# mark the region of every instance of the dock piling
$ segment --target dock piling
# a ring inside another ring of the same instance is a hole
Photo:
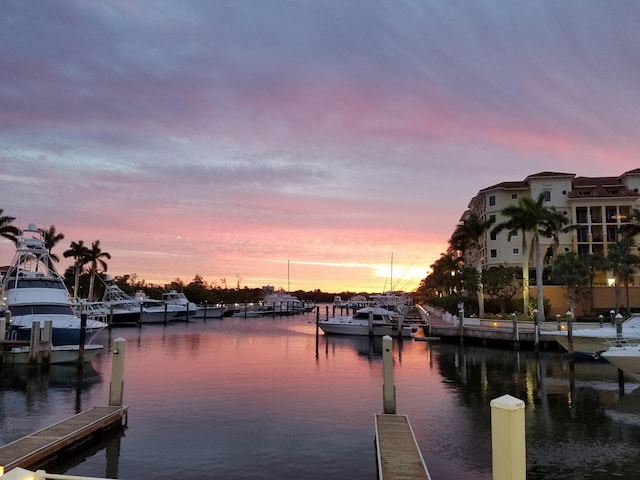
[[[525,425],[524,411],[525,407],[524,402],[509,395],[505,395],[490,401],[491,413],[492,450],[493,480],[526,480]]]
[[[114,340],[112,372],[109,396],[109,406],[123,406],[123,401],[124,368],[126,345],[126,340],[123,338],[118,338]]]
[[[382,340],[383,346],[382,350],[383,352],[383,405],[385,414],[396,414],[396,398],[395,387],[393,379],[393,340],[389,335],[385,335]]]

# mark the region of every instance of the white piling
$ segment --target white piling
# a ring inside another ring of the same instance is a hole
[[[126,340],[123,338],[116,338],[113,343],[112,371],[109,398],[109,406],[123,406],[124,371],[126,344]]]
[[[384,414],[396,414],[396,403],[395,386],[393,380],[393,341],[390,335],[385,335],[382,340],[383,360],[383,398]]]
[[[524,402],[509,395],[505,395],[491,401],[492,449],[493,480],[526,480],[526,461],[525,438]]]
[[[3,317],[1,318],[0,319],[0,340],[5,340],[6,338],[6,330],[7,320]]]

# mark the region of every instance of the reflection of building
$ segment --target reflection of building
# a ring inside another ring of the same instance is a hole
[[[472,212],[483,220],[494,218],[497,224],[505,220],[500,211],[509,205],[516,204],[519,198],[526,197],[536,199],[544,192],[547,204],[568,217],[570,225],[576,226],[576,229],[559,235],[558,253],[567,253],[571,251],[584,255],[592,253],[606,256],[610,244],[617,241],[619,228],[628,222],[635,209],[640,209],[640,169],[636,169],[615,177],[578,177],[574,174],[550,172],[544,172],[528,176],[522,181],[503,182],[483,189],[469,202],[468,210],[462,218]],[[521,266],[523,262],[523,252],[522,231],[510,238],[507,230],[495,235],[489,230],[480,242],[476,251],[468,252],[467,262],[475,266],[480,260],[485,268],[500,265]],[[553,239],[541,237],[541,253],[549,252]],[[605,282],[604,276],[598,280],[600,284]]]

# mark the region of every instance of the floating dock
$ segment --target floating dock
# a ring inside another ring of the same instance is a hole
[[[16,467],[32,470],[48,462],[64,451],[70,449],[79,444],[90,440],[95,435],[113,428],[121,428],[126,425],[128,406],[105,406],[92,408],[6,445],[0,447],[0,467],[4,467],[5,473]]]
[[[408,416],[395,414],[377,414],[375,418],[376,434],[376,445],[378,476],[379,480],[431,480],[430,476],[409,422]]]

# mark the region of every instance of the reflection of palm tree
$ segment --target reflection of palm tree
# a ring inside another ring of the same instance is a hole
[[[91,300],[93,296],[94,280],[99,266],[103,272],[107,272],[107,265],[104,258],[111,259],[111,255],[107,252],[103,252],[100,247],[100,241],[98,240],[92,242],[91,248],[87,252],[86,263],[90,264],[90,282],[88,299]]]
[[[19,237],[21,233],[19,229],[11,224],[15,221],[15,217],[1,215],[3,214],[3,209],[0,209],[0,236],[13,242],[13,244],[17,247],[19,243]]]
[[[54,262],[59,263],[60,259],[57,255],[52,253],[52,250],[58,242],[64,239],[64,234],[60,233],[57,233],[55,225],[51,225],[48,230],[40,229],[39,230],[43,237],[45,247],[48,252],[50,257]]]
[[[62,253],[65,258],[72,257],[74,260],[74,268],[75,272],[74,287],[74,300],[76,300],[79,286],[79,276],[83,266],[89,262],[88,258],[89,249],[84,245],[84,241],[82,240],[76,242],[71,242],[69,249]]]
[[[526,239],[526,234],[531,233],[535,256],[538,319],[544,319],[543,288],[542,275],[543,271],[540,249],[540,235],[550,236],[550,232],[555,231],[551,224],[563,222],[553,207],[549,208],[544,205],[545,199],[545,192],[541,192],[536,200],[529,197],[523,197],[519,199],[517,204],[505,207],[501,212],[508,219],[492,228],[492,233],[498,233],[504,230],[508,230],[508,240],[518,232],[522,231],[523,285],[524,312],[528,312],[529,304],[529,261],[530,257],[529,246]],[[564,224],[568,223],[568,219],[562,215],[565,219]]]
[[[475,250],[479,256],[480,250],[480,241],[495,221],[495,219],[481,220],[476,213],[471,213],[456,226],[456,228],[450,240],[451,245],[455,248],[465,252],[470,249]],[[478,287],[477,292],[480,319],[484,317],[484,295],[482,279],[482,258],[476,258],[476,272],[478,279]]]

